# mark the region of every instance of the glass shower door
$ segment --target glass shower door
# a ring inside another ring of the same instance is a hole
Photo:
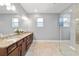
[[[71,55],[75,56],[73,55],[78,55],[76,52],[74,44],[72,39],[71,38],[71,15],[70,14],[67,14],[63,15],[60,19],[60,24],[59,28],[60,32],[59,31],[60,38],[59,49],[62,55],[67,56],[73,56]]]

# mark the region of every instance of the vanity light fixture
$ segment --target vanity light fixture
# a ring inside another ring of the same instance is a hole
[[[13,10],[11,11],[16,11],[16,9],[15,5],[14,5],[10,3],[4,3],[0,2],[0,6],[3,6],[1,7],[6,6],[6,8],[8,11]]]
[[[6,3],[2,1],[0,1],[0,6],[4,6]]]
[[[5,3],[5,6],[11,6],[11,3]]]
[[[9,10],[16,11],[16,7],[15,6],[10,4],[11,5],[6,5],[7,10]]]

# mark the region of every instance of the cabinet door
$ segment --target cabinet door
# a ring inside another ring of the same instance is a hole
[[[22,55],[24,56],[26,53],[26,42],[23,42],[22,47]]]
[[[11,52],[8,56],[18,56],[18,48],[15,49],[15,50]]]
[[[6,48],[0,48],[0,56],[7,56],[8,55],[7,50]]]
[[[22,46],[21,44],[18,48],[19,57],[20,56],[22,56]]]

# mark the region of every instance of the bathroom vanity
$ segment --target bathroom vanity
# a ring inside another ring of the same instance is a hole
[[[24,33],[19,35],[18,35],[4,39],[0,39],[0,56],[24,56],[28,50],[31,44],[32,44],[33,38],[33,33]]]

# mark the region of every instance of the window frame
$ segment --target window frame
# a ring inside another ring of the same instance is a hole
[[[41,28],[45,27],[44,26],[44,18],[42,17],[37,17],[36,20],[36,27]],[[42,21],[39,22],[38,19],[39,19],[42,18]]]
[[[59,18],[59,25],[60,27],[64,27],[64,28],[70,27],[70,20],[71,20],[71,15],[70,14],[64,14],[63,16],[60,16],[60,18]],[[64,21],[64,18],[67,18],[67,20],[66,21]],[[68,20],[68,21],[67,21]],[[66,25],[67,24],[67,25]],[[66,26],[65,25],[66,25]]]
[[[18,28],[19,27],[19,23],[19,18],[12,18],[12,23],[12,28]],[[18,21],[13,21],[15,19],[17,19]],[[16,25],[17,25],[17,26],[16,27]]]

